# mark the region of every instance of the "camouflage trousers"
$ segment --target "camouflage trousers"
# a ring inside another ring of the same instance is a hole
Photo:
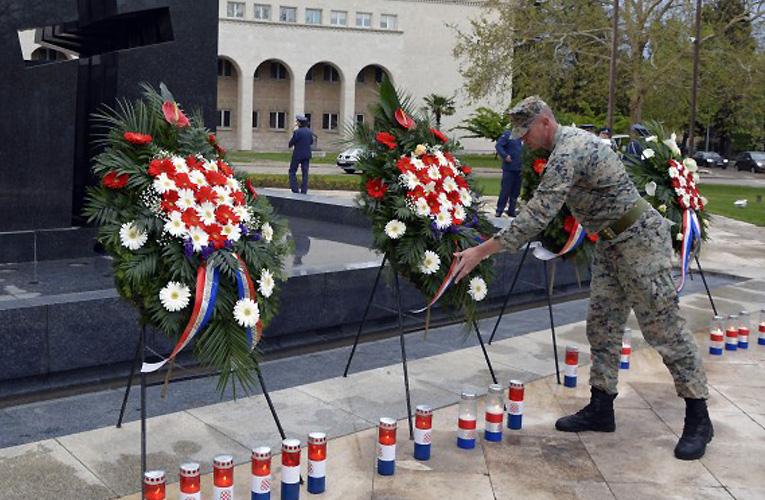
[[[592,268],[590,301],[587,319],[587,335],[593,355],[590,384],[610,394],[616,394],[623,332],[630,310],[634,311],[645,339],[661,356],[673,378],[678,396],[685,398],[709,398],[707,380],[698,348],[684,318],[680,317],[678,297],[671,275],[671,259],[672,246],[669,224],[657,211],[649,209],[629,228],[612,240],[599,239]]]

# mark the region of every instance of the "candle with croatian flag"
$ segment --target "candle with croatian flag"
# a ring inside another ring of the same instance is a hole
[[[732,351],[736,351],[738,346],[738,317],[734,314],[729,314],[726,328],[725,343],[725,350]]]
[[[251,473],[252,477],[251,500],[270,500],[271,484],[271,470],[272,456],[270,447],[256,447],[252,450],[251,461]]]
[[[507,428],[514,430],[520,430],[522,427],[522,423],[524,400],[524,382],[517,380],[512,380],[509,382],[508,397],[508,411]]]
[[[751,320],[750,313],[746,310],[739,312],[738,335],[738,349],[748,349],[749,343],[750,326]]]
[[[430,459],[432,434],[432,407],[425,405],[418,405],[416,409],[414,435],[414,459],[422,461],[426,461]]]
[[[326,488],[326,471],[327,449],[327,443],[326,434],[322,432],[314,432],[309,434],[308,439],[308,483],[307,488],[309,493],[315,494],[319,494],[324,492]]]
[[[566,347],[564,376],[564,386],[572,388],[576,387],[577,383],[579,347],[575,345],[569,345]]]
[[[285,439],[282,443],[282,457],[281,480],[281,500],[298,500],[300,493],[300,449],[301,451],[300,441],[296,439]]]
[[[626,370],[630,368],[630,360],[632,351],[631,344],[632,330],[629,328],[625,328],[622,343],[622,347],[620,368]]]
[[[762,309],[759,314],[759,319],[758,323],[759,323],[758,329],[759,333],[758,340],[758,345],[765,345],[765,309]]]
[[[233,457],[230,455],[221,455],[214,457],[213,464],[214,468],[213,473],[213,500],[233,500],[234,496],[234,480]]]
[[[165,472],[160,470],[146,471],[144,475],[145,495],[145,500],[166,500],[165,487]]]
[[[504,418],[504,408],[503,389],[500,384],[493,384],[489,386],[486,398],[485,417],[485,437],[486,441],[497,442],[502,442],[502,425]]]
[[[197,463],[185,463],[180,466],[180,488],[179,500],[201,500],[200,469],[200,465]]]
[[[710,355],[722,355],[725,341],[724,336],[725,325],[724,324],[724,318],[716,314],[711,321],[710,330],[710,338],[709,351]]]
[[[459,448],[466,449],[472,449],[475,447],[476,439],[477,403],[475,392],[468,390],[463,390],[461,394],[461,399],[459,407],[458,433],[457,444]]]
[[[381,417],[378,427],[379,429],[378,435],[377,456],[377,469],[379,475],[387,476],[394,475],[395,470],[397,421],[391,418]]]

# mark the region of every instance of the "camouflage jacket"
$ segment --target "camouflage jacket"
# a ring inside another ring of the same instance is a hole
[[[565,202],[575,217],[582,225],[588,234],[593,234],[615,222],[636,203],[640,196],[617,155],[595,135],[575,127],[559,126],[553,141],[553,149],[539,185],[533,197],[508,227],[497,234],[496,239],[505,250],[515,251],[542,231],[557,214]]]

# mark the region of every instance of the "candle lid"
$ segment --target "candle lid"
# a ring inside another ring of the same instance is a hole
[[[144,480],[145,484],[150,485],[159,485],[165,482],[165,472],[161,470],[153,470],[145,472],[144,476]]]
[[[185,477],[197,477],[200,473],[200,464],[196,463],[184,463],[186,464],[181,464],[180,469],[180,476]]]
[[[433,415],[432,414],[432,409],[430,406],[426,405],[418,405],[416,408],[416,415],[425,416]]]
[[[518,380],[511,380],[509,383],[509,387],[514,388],[523,388],[524,384],[522,381]]]
[[[579,351],[579,347],[576,345],[571,344],[566,346],[566,351],[570,351],[572,352],[576,351],[577,352]]]
[[[262,447],[257,447],[253,448],[252,453],[252,458],[255,459],[263,460],[271,458],[271,447],[260,446]]]
[[[317,445],[326,444],[326,434],[322,432],[315,432],[309,433],[308,440],[308,444],[312,444]]]
[[[461,393],[461,398],[464,400],[473,400],[477,398],[477,397],[476,393],[472,390],[468,389],[463,389]]]
[[[233,457],[230,455],[219,455],[213,458],[213,464],[215,468],[224,469],[233,468]]]
[[[500,394],[504,391],[502,385],[498,384],[491,384],[488,389],[489,394]]]
[[[282,443],[282,452],[296,452],[300,451],[300,441],[297,439],[285,439]]]
[[[396,429],[397,425],[397,423],[394,419],[386,417],[381,417],[380,420],[379,424],[379,428],[391,430],[392,429]]]

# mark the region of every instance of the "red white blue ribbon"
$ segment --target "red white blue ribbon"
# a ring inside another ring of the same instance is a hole
[[[442,283],[433,298],[428,305],[423,308],[416,310],[409,311],[415,314],[421,313],[432,307],[443,295],[451,284],[455,276],[454,271],[458,259],[452,259],[452,263],[443,282]]]
[[[561,256],[575,249],[584,239],[586,234],[583,228],[580,223],[576,220],[574,230],[572,230],[569,236],[568,240],[564,246],[556,255]]]
[[[683,212],[682,223],[682,232],[681,263],[681,276],[676,288],[678,293],[683,290],[686,279],[690,258],[690,254],[695,240],[701,238],[701,230],[699,220],[695,210],[687,209]]]
[[[253,283],[248,273],[246,264],[237,254],[233,254],[235,258],[239,261],[241,267],[235,271],[238,287],[239,299],[250,299],[257,304],[257,297]],[[260,340],[262,336],[262,322],[259,318],[256,327],[256,337],[253,337],[252,327],[245,328],[250,349],[253,349]]]

